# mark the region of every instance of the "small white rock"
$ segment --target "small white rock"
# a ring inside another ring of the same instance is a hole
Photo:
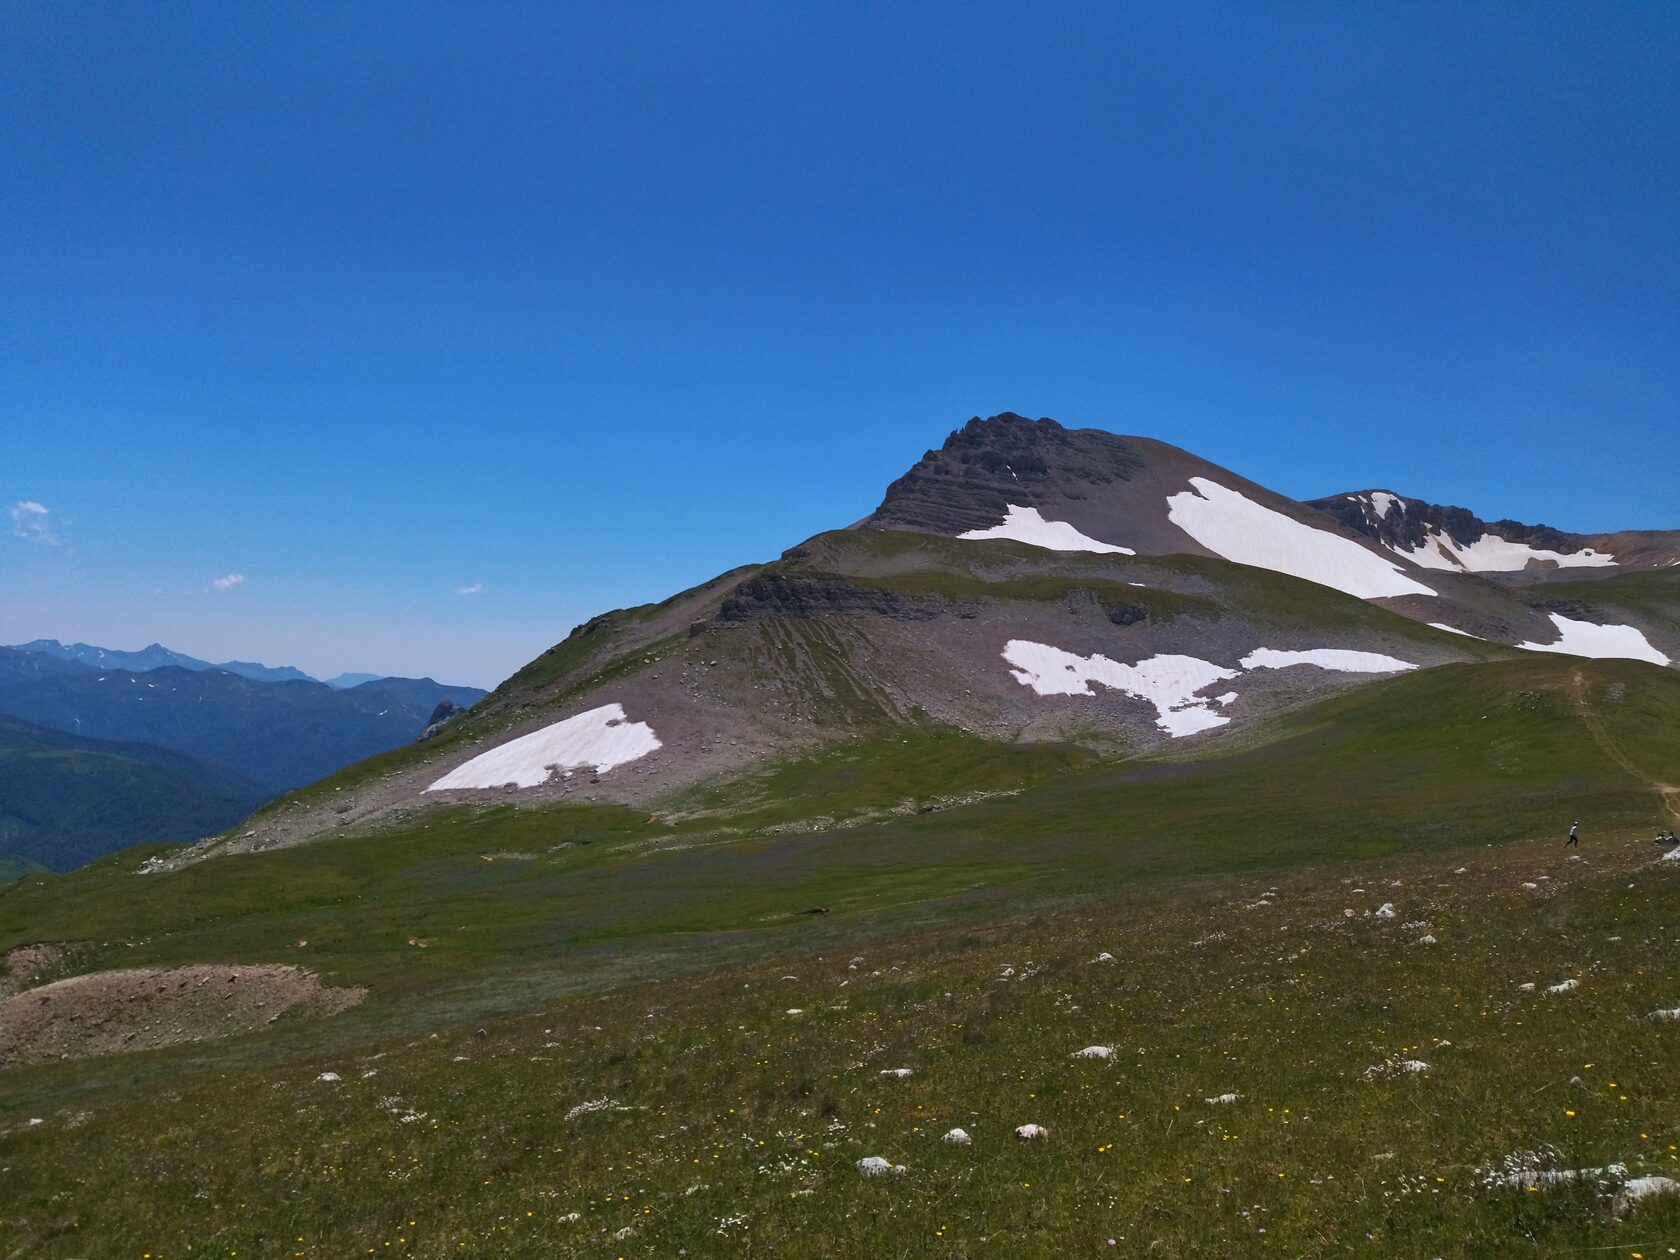
[[[1015,1131],[1017,1138],[1023,1141],[1030,1141],[1046,1137],[1050,1134],[1048,1129],[1035,1123],[1029,1123],[1018,1127]]]
[[[1395,909],[1392,903],[1383,903],[1375,912],[1375,917],[1379,919],[1393,919],[1396,915]]]
[[[1432,934],[1426,934],[1419,938],[1415,943],[1419,945],[1434,945],[1438,943],[1436,937]]]
[[[885,1069],[881,1070],[880,1075],[901,1079],[910,1078],[913,1074],[913,1070],[906,1067],[900,1067],[901,1068]]]
[[[1110,953],[1105,951],[1100,953],[1094,960],[1097,963],[1111,963],[1115,961],[1114,956]]]
[[[1238,1093],[1230,1092],[1216,1096],[1206,1098],[1205,1102],[1211,1105],[1231,1104],[1239,1100],[1240,1096]]]
[[[953,1145],[968,1146],[972,1144],[972,1137],[963,1129],[958,1127],[952,1129],[942,1136],[942,1140]]]
[[[1091,1045],[1075,1053],[1073,1057],[1087,1059],[1107,1060],[1111,1058],[1114,1052],[1112,1047],[1097,1045]]]
[[[1618,1212],[1624,1212],[1639,1200],[1653,1196],[1674,1194],[1680,1191],[1680,1182],[1661,1175],[1648,1175],[1633,1179],[1623,1184],[1618,1194],[1615,1206]]]
[[[1577,988],[1580,982],[1574,978],[1570,978],[1556,984],[1548,986],[1546,990],[1547,994],[1559,994],[1568,992]]]
[[[317,1077],[317,1081],[323,1083],[338,1083],[341,1079],[337,1073],[332,1072],[324,1072]]]
[[[865,1177],[873,1177],[891,1174],[896,1175],[901,1175],[907,1171],[905,1165],[895,1165],[880,1156],[870,1156],[859,1160],[856,1165],[857,1171]]]

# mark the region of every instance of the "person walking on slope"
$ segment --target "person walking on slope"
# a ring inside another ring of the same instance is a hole
[[[1575,846],[1579,847],[1580,832],[1579,831],[1580,825],[1578,821],[1573,822],[1568,834],[1565,847]]]

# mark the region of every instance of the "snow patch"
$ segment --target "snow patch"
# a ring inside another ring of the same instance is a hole
[[[1464,630],[1442,623],[1426,623],[1432,628],[1465,637],[1478,638]]]
[[[1283,669],[1298,665],[1309,665],[1329,671],[1374,673],[1401,672],[1418,668],[1414,664],[1378,653],[1339,649],[1284,650],[1259,648],[1243,658],[1241,664],[1246,669]]]
[[[1551,644],[1528,642],[1518,643],[1516,647],[1528,650],[1597,658],[1635,659],[1666,666],[1671,663],[1670,658],[1649,643],[1643,632],[1632,626],[1613,624],[1602,625],[1568,618],[1553,612],[1550,616],[1560,635],[1559,640]]]
[[[1386,519],[1390,511],[1400,502],[1398,497],[1388,492],[1376,491],[1369,496],[1370,505],[1378,519]]]
[[[1089,684],[1096,682],[1153,704],[1157,712],[1156,725],[1173,737],[1185,736],[1228,723],[1230,719],[1213,711],[1208,700],[1194,693],[1216,682],[1237,677],[1236,673],[1195,657],[1161,654],[1128,666],[1096,653],[1086,658],[1048,645],[1022,640],[1009,640],[1002,654],[1016,680],[1041,695],[1094,695]]]
[[[1392,550],[1421,567],[1444,571],[1465,572],[1511,572],[1524,570],[1531,561],[1551,562],[1560,568],[1612,566],[1619,562],[1612,556],[1589,548],[1573,553],[1561,553],[1511,541],[1489,532],[1469,544],[1461,544],[1441,531],[1433,528],[1427,532],[1423,545],[1414,550],[1390,546]]]
[[[1200,545],[1227,560],[1286,573],[1363,598],[1380,598],[1415,594],[1433,596],[1436,592],[1406,575],[1397,566],[1355,542],[1270,509],[1208,479],[1197,477],[1190,479],[1191,490],[1168,497],[1169,519]]]
[[[430,785],[426,791],[491,788],[512,784],[522,788],[539,786],[549,780],[553,768],[570,769],[591,766],[599,774],[644,756],[663,746],[647,723],[628,721],[622,705],[614,702],[557,722],[476,756]]]
[[[959,539],[970,540],[1002,539],[1016,541],[1053,551],[1077,551],[1131,555],[1137,554],[1133,549],[1107,543],[1089,537],[1067,522],[1046,520],[1036,508],[1009,504],[1002,524],[987,529],[967,531],[958,535]]]

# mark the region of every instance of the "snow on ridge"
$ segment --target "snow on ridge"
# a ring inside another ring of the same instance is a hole
[[[1097,682],[1153,704],[1157,712],[1156,725],[1174,738],[1229,723],[1230,718],[1214,711],[1209,700],[1194,693],[1216,682],[1237,677],[1238,673],[1194,657],[1179,655],[1157,655],[1126,666],[1100,654],[1081,656],[1048,645],[1022,640],[1009,640],[1002,653],[1016,680],[1041,695],[1094,695],[1089,684]]]
[[[1588,548],[1570,554],[1532,547],[1526,543],[1512,542],[1488,531],[1469,545],[1460,544],[1440,530],[1432,528],[1427,532],[1424,543],[1414,550],[1390,546],[1391,550],[1420,567],[1452,572],[1513,572],[1523,570],[1531,560],[1553,562],[1560,568],[1583,567],[1603,567],[1619,564],[1614,556]]]
[[[621,704],[611,703],[563,720],[507,742],[465,762],[429,786],[425,791],[494,788],[512,784],[522,788],[538,786],[549,780],[552,769],[591,767],[600,774],[652,752],[662,746],[649,724],[629,721]]]
[[[965,540],[1003,539],[1017,541],[1053,551],[1079,551],[1128,555],[1136,555],[1133,549],[1103,542],[1087,536],[1067,522],[1046,520],[1036,508],[1009,504],[1003,522],[988,529],[967,531],[957,536]]]
[[[1389,512],[1401,502],[1397,496],[1385,491],[1373,491],[1369,497],[1369,502],[1378,519],[1386,520]]]
[[[1375,673],[1410,671],[1417,668],[1415,664],[1378,653],[1341,649],[1324,648],[1305,650],[1286,650],[1259,648],[1242,658],[1241,665],[1246,669],[1282,669],[1300,665],[1308,665],[1329,671]]]
[[[1477,638],[1477,637],[1464,630],[1442,623],[1427,623],[1431,628],[1466,637]]]
[[[1214,706],[1227,707],[1240,697],[1234,690],[1212,697],[1197,694],[1217,682],[1238,677],[1246,670],[1281,669],[1303,664],[1335,672],[1392,673],[1417,669],[1415,664],[1377,653],[1328,648],[1301,650],[1257,649],[1241,660],[1241,669],[1227,669],[1196,657],[1166,654],[1146,658],[1131,666],[1099,654],[1084,656],[1049,645],[1026,640],[1009,640],[1002,654],[1016,681],[1042,695],[1092,696],[1094,682],[1150,702],[1157,709],[1156,725],[1173,738],[1185,736],[1228,724],[1231,719]]]
[[[1617,624],[1598,624],[1568,618],[1553,612],[1549,617],[1559,631],[1560,638],[1552,644],[1526,642],[1515,644],[1522,649],[1594,658],[1635,659],[1666,666],[1672,663],[1669,657],[1650,644],[1643,632],[1632,626]]]
[[[1304,523],[1258,503],[1205,477],[1190,478],[1191,490],[1168,496],[1169,519],[1200,545],[1227,560],[1286,573],[1365,599],[1418,594],[1433,596],[1436,592],[1405,574],[1398,566],[1350,539]]]

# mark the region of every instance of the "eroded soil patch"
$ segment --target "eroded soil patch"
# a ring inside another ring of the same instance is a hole
[[[29,989],[0,1001],[0,1067],[136,1051],[178,1043],[222,1037],[263,1028],[288,1010],[301,1007],[311,1015],[330,1015],[360,1002],[366,995],[366,989],[325,986],[315,973],[291,965],[191,965],[168,968],[142,968],[92,973]]]

